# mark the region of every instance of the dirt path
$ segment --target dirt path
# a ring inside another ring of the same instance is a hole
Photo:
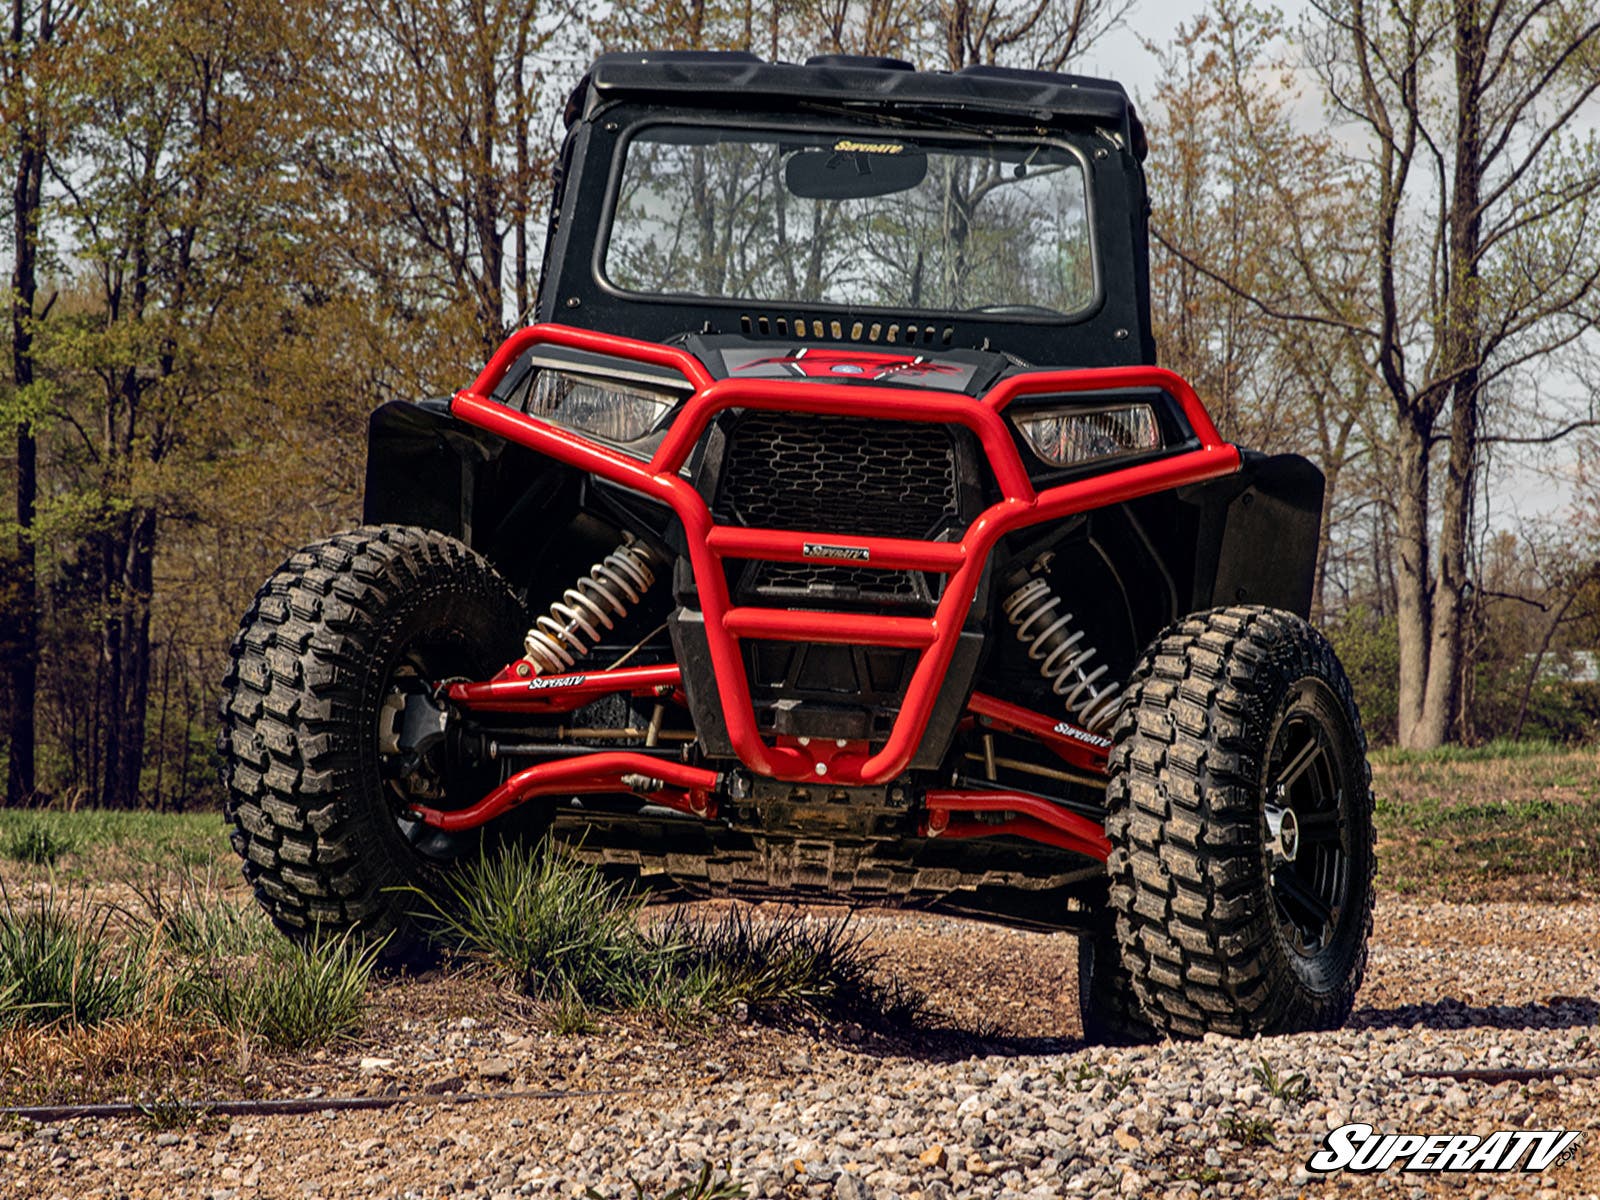
[[[1600,1077],[1561,1076],[1500,1084],[1414,1077],[1422,1069],[1569,1067],[1600,1073],[1600,905],[1381,904],[1371,967],[1352,1026],[1336,1033],[1126,1049],[1086,1049],[1076,1039],[1072,940],[915,915],[861,914],[876,948],[932,998],[928,1025],[906,1044],[876,1045],[857,1030],[776,1030],[732,1022],[689,1032],[613,1025],[586,1036],[554,1037],[502,992],[457,976],[386,984],[360,1044],[300,1061],[251,1064],[268,1094],[336,1096],[447,1089],[482,1091],[545,1089],[603,1094],[401,1106],[387,1111],[198,1121],[162,1131],[149,1119],[0,1126],[0,1196],[120,1200],[581,1195],[634,1196],[631,1178],[659,1197],[710,1162],[754,1196],[819,1198],[1085,1195],[1290,1196],[1307,1189],[1344,1195],[1600,1195]],[[1540,1173],[1308,1177],[1302,1166],[1327,1129],[1353,1121],[1400,1133],[1485,1133],[1495,1128],[1587,1130],[1571,1162]],[[1279,1079],[1303,1073],[1308,1095],[1262,1083],[1263,1059]]]

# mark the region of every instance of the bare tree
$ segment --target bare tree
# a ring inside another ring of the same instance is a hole
[[[766,53],[769,58],[800,61],[812,53],[843,53],[905,57],[924,67],[960,68],[983,64],[1058,71],[1124,22],[1135,0],[938,0],[928,5],[909,0],[699,0],[663,0],[659,3],[619,5],[598,32],[603,43],[610,49],[748,49]],[[756,45],[757,30],[766,30],[765,45]]]
[[[1150,112],[1153,211],[1152,308],[1162,362],[1194,383],[1226,435],[1258,449],[1306,453],[1322,467],[1327,483],[1313,586],[1313,611],[1323,611],[1328,564],[1336,536],[1335,518],[1361,510],[1346,494],[1354,469],[1370,456],[1374,413],[1372,380],[1360,338],[1338,323],[1313,324],[1262,312],[1257,298],[1301,290],[1303,261],[1315,261],[1317,293],[1330,310],[1348,311],[1361,293],[1365,243],[1359,234],[1360,192],[1327,131],[1301,129],[1294,116],[1298,94],[1292,71],[1275,57],[1284,31],[1276,16],[1223,1],[1180,29],[1169,47],[1152,47],[1162,68]]]
[[[990,64],[1058,71],[1123,22],[1133,6],[1132,0],[938,0],[927,13],[942,33],[945,65],[952,70],[974,64]]]
[[[1367,0],[1316,0],[1301,41],[1333,112],[1355,135],[1351,161],[1363,195],[1361,227],[1351,230],[1364,288],[1329,287],[1330,256],[1293,207],[1285,207],[1282,240],[1294,269],[1262,279],[1197,264],[1268,316],[1347,333],[1360,341],[1393,428],[1384,454],[1394,474],[1395,594],[1400,639],[1399,738],[1406,747],[1434,747],[1448,738],[1460,711],[1464,634],[1470,601],[1469,548],[1489,404],[1537,373],[1556,373],[1564,355],[1585,347],[1600,313],[1600,154],[1582,128],[1600,90],[1600,17],[1586,0],[1412,0],[1372,7]],[[1546,442],[1583,423],[1534,415],[1519,439]],[[1259,165],[1290,189],[1283,163],[1264,153]]]
[[[1585,337],[1600,309],[1600,251],[1592,229],[1600,219],[1600,156],[1583,147],[1578,123],[1600,89],[1600,16],[1584,0],[1416,0],[1373,8],[1364,0],[1313,0],[1321,25],[1311,43],[1312,59],[1335,110],[1363,132],[1370,152],[1364,162],[1377,256],[1372,313],[1361,323],[1395,420],[1396,440],[1401,743],[1418,749],[1442,744],[1458,716],[1469,583],[1468,551],[1486,405],[1497,386]],[[1444,477],[1435,501],[1435,452],[1443,457]]]

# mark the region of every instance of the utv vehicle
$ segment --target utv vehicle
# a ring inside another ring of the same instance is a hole
[[[1343,1022],[1364,970],[1372,907],[1373,831],[1364,738],[1349,683],[1328,642],[1307,623],[1323,478],[1303,457],[1262,455],[1225,443],[1188,383],[1157,365],[1150,321],[1144,133],[1122,87],[1100,79],[983,67],[927,73],[895,60],[823,56],[795,66],[737,53],[608,54],[595,63],[569,101],[535,323],[514,333],[473,383],[447,401],[386,404],[371,417],[364,525],[295,553],[259,591],[232,649],[221,736],[235,844],[261,903],[287,933],[359,928],[404,957],[426,941],[411,910],[468,857],[511,838],[549,837],[618,874],[684,893],[922,907],[1079,935],[1083,1027],[1095,1039],[1269,1033]]]

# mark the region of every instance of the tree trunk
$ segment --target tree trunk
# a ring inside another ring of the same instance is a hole
[[[1412,748],[1435,748],[1447,741],[1460,713],[1462,650],[1468,604],[1469,577],[1466,550],[1473,508],[1478,414],[1478,382],[1476,369],[1456,388],[1451,423],[1451,438],[1439,536],[1439,565],[1433,590],[1427,680]]]
[[[526,13],[519,22],[512,66],[514,96],[513,129],[515,172],[515,192],[510,205],[514,223],[514,276],[516,321],[519,326],[527,319],[530,304],[529,283],[528,225],[531,207],[530,194],[532,185],[528,149],[531,128],[528,89],[525,83],[529,54],[528,42],[529,21]]]
[[[1414,422],[1402,421],[1399,426],[1399,485],[1396,508],[1396,600],[1399,653],[1398,708],[1398,740],[1404,748],[1422,748],[1421,714],[1428,680],[1431,626],[1428,514],[1429,463],[1427,430]]]
[[[109,807],[129,809],[141,806],[141,784],[146,734],[150,671],[150,619],[157,518],[152,510],[141,508],[129,515],[129,541],[119,614],[122,668],[117,708],[110,717],[117,727],[117,757],[108,764],[106,799]]]
[[[1331,528],[1333,508],[1337,485],[1342,464],[1325,463],[1324,480],[1325,480],[1322,511],[1314,557],[1312,592],[1310,606],[1310,620],[1320,626],[1326,619],[1326,580],[1329,556],[1331,551]]]
[[[5,801],[9,807],[27,803],[36,792],[36,705],[39,641],[37,602],[36,557],[32,528],[37,488],[37,444],[30,427],[19,427],[16,436],[17,477],[16,482],[16,515],[18,531],[13,602],[15,606],[9,637],[10,661],[7,665],[7,685],[10,704],[8,736],[9,746]]]
[[[37,495],[37,441],[31,421],[23,415],[16,427],[15,516],[17,527],[14,603],[15,611],[5,675],[10,703],[8,738],[9,749],[5,799],[8,806],[26,803],[36,791],[36,698],[38,677],[39,625],[34,523]],[[35,382],[32,326],[37,290],[37,251],[47,133],[38,114],[26,110],[10,132],[17,163],[12,196],[14,264],[11,282],[11,377],[16,390],[22,394]],[[13,0],[10,39],[15,71],[25,71],[23,47],[26,16],[22,0]],[[41,16],[45,37],[50,29],[48,7]]]
[[[480,32],[479,39],[484,45],[479,84],[479,178],[474,183],[476,193],[475,208],[479,249],[482,258],[481,305],[481,328],[486,354],[492,354],[507,334],[504,306],[505,232],[501,227],[503,194],[495,160],[498,138],[497,65],[487,32]]]
[[[1480,277],[1482,152],[1480,83],[1484,61],[1484,39],[1477,0],[1456,0],[1454,7],[1455,138],[1453,176],[1446,216],[1448,264],[1441,366],[1443,378],[1450,380],[1451,410],[1449,449],[1439,535],[1439,562],[1432,602],[1428,678],[1413,741],[1417,748],[1433,748],[1447,741],[1460,713],[1462,654],[1469,583],[1467,544],[1470,536],[1478,452],[1481,348]]]
[[[107,577],[106,616],[103,628],[104,762],[100,800],[103,808],[124,809],[139,807],[145,738],[150,667],[150,612],[156,527],[155,513],[141,506],[117,521],[106,537],[103,552],[104,569]]]

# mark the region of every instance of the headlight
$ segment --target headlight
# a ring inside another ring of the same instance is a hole
[[[1163,441],[1154,408],[1147,404],[1123,404],[1096,408],[1068,407],[1033,410],[1019,413],[1013,418],[1028,443],[1041,459],[1055,467],[1070,467],[1092,461],[1160,448]]]
[[[529,415],[547,419],[570,429],[614,442],[630,442],[650,433],[679,400],[672,393],[655,391],[632,384],[576,375],[550,369],[541,369],[535,376],[525,409]]]

